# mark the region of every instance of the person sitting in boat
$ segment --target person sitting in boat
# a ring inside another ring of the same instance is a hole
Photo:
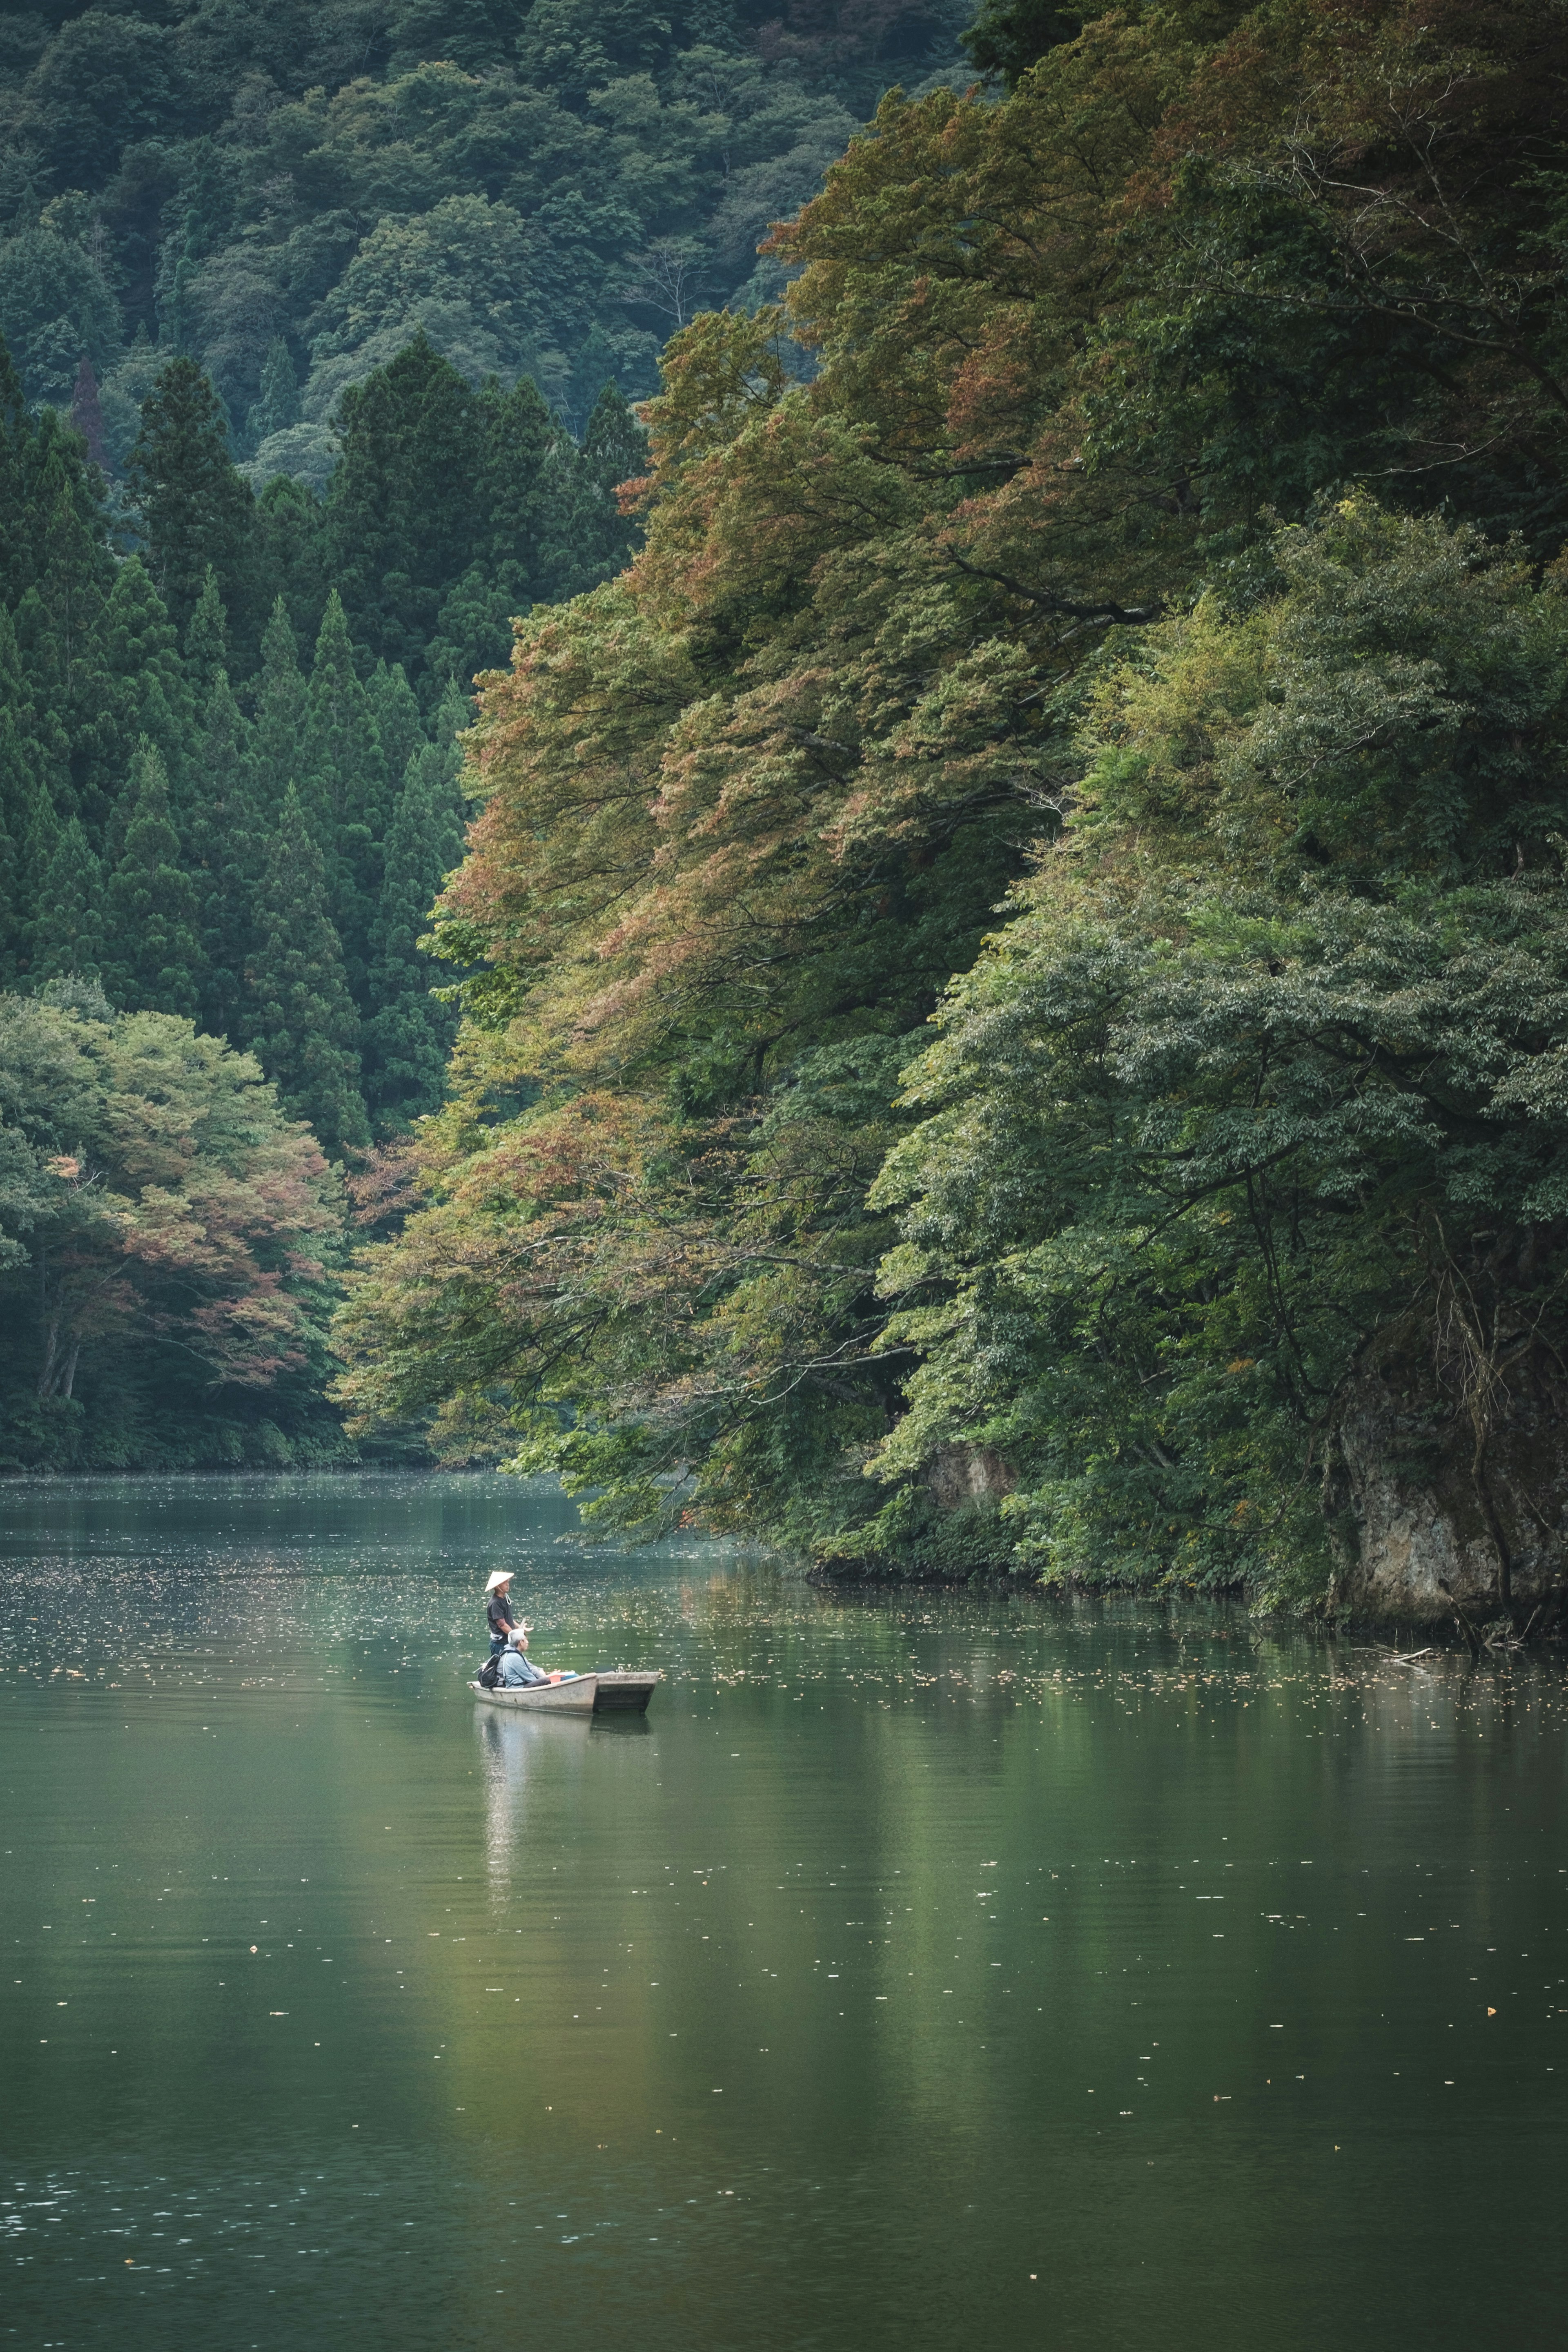
[[[538,1668],[526,1655],[528,1639],[526,1628],[517,1626],[510,1643],[501,1654],[498,1675],[499,1686],[510,1688],[518,1688],[543,1683],[558,1684],[562,1678],[559,1672],[547,1673]]]
[[[486,1615],[490,1637],[490,1655],[497,1658],[504,1652],[517,1629],[517,1622],[510,1609],[509,1590],[512,1571],[496,1570],[489,1578],[486,1588]]]

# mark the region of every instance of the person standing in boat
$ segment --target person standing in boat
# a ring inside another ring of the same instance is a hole
[[[506,1650],[517,1628],[510,1605],[509,1591],[512,1571],[497,1570],[491,1574],[486,1584],[486,1615],[490,1637],[490,1657],[497,1657]]]

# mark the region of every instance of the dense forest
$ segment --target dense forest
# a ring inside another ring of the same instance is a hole
[[[31,399],[78,406],[96,455],[122,466],[161,361],[172,349],[200,360],[225,404],[235,447],[256,487],[282,473],[323,488],[336,462],[341,394],[398,354],[418,326],[473,384],[527,374],[578,435],[607,379],[631,398],[655,390],[657,352],[669,333],[712,302],[754,303],[779,289],[780,268],[756,250],[770,222],[795,211],[888,85],[956,72],[966,1],[691,0],[661,13],[629,0],[147,0],[86,10],[46,3],[0,18],[0,322]]]
[[[928,79],[958,55],[941,8],[885,5],[851,25],[704,6],[688,18],[548,0],[536,6],[156,5],[8,13],[0,24],[0,1140],[6,1153],[0,1270],[11,1339],[0,1360],[0,1465],[15,1468],[322,1460],[353,1452],[326,1396],[328,1320],[346,1246],[343,1170],[438,1106],[457,1018],[420,942],[468,816],[458,748],[475,675],[507,658],[513,617],[614,576],[642,534],[614,494],[648,459],[627,395],[653,389],[662,339],[706,299],[759,299],[781,277],[755,249],[770,217],[799,205],[899,63]]]
[[[987,0],[955,72],[952,21],[873,10],[682,23],[521,9],[280,13],[39,19],[11,53],[16,228],[0,253],[0,320],[20,362],[6,388],[8,1019],[1,1108],[15,1148],[13,1427],[57,1400],[47,1458],[180,1458],[180,1425],[279,1459],[349,1439],[556,1470],[609,1523],[747,1529],[837,1575],[971,1573],[1247,1591],[1270,1604],[1540,1613],[1568,1578],[1568,772],[1567,37],[1554,0],[1186,0],[1102,11]],[[193,1181],[177,1213],[207,1290],[138,1237],[162,1183],[72,1133],[39,1058],[77,1056],[102,1133],[147,1100],[146,1020],[185,1040],[187,1154],[248,1193],[250,1154],[281,1155],[302,1214],[297,1249],[220,1223]],[[64,1314],[81,1217],[99,1217],[147,1368],[178,1344],[195,1366],[183,1417],[89,1392],[112,1354]],[[43,238],[82,256],[70,335],[23,307]],[[79,27],[131,54],[89,129]],[[273,1318],[238,1347],[239,1289]]]
[[[604,1517],[649,1529],[674,1516],[765,1533],[834,1573],[949,1573],[1000,1565],[1049,1579],[1234,1589],[1299,1605],[1534,1610],[1563,1580],[1568,1338],[1565,446],[1568,44],[1551,5],[1179,0],[1064,23],[1050,10],[998,7],[977,27],[1003,89],[892,97],[769,252],[790,274],[783,305],[703,315],[673,339],[653,403],[644,548],[614,583],[528,619],[468,740],[478,819],[437,921],[466,1005],[446,1106],[383,1171],[404,1221],[360,1259],[344,1322],[348,1400],[361,1419],[429,1412],[443,1447],[558,1467]]]

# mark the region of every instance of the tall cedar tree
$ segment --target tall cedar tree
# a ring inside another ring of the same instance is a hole
[[[79,818],[73,817],[64,828],[57,828],[54,849],[37,882],[32,915],[30,975],[36,988],[55,976],[75,975],[89,981],[99,978],[104,961],[104,906],[100,861],[92,853]]]
[[[375,1010],[367,1026],[367,1098],[382,1127],[434,1111],[442,1100],[447,1056],[456,1028],[456,1013],[429,992],[450,975],[419,949],[436,896],[463,856],[464,838],[455,749],[425,744],[410,759],[386,846],[384,877],[373,935],[369,993]]]
[[[255,516],[258,611],[270,611],[280,598],[298,639],[312,643],[319,628],[327,596],[324,509],[310,489],[284,474],[271,479],[257,499]]]
[[[242,631],[251,613],[254,558],[254,495],[230,457],[224,408],[204,373],[189,358],[176,357],[163,368],[141,410],[141,428],[127,462],[127,483],[145,541],[150,566],[177,631],[183,631],[194,610],[209,564],[215,573],[226,609]]]
[[[197,1008],[202,954],[197,892],[181,860],[181,842],[172,814],[168,777],[155,745],[144,739],[138,750],[126,792],[131,806],[122,851],[109,882],[107,989],[126,1009],[193,1015]]]
[[[14,609],[30,588],[40,587],[52,569],[58,570],[59,501],[62,496],[84,535],[88,572],[98,598],[106,592],[113,566],[105,538],[102,481],[84,465],[80,443],[52,407],[37,417],[27,410],[21,378],[0,338],[0,577],[6,603]],[[55,625],[68,642],[90,616],[56,611]],[[52,592],[48,603],[58,605],[58,592]]]
[[[170,615],[140,558],[131,557],[118,568],[92,657],[82,664],[98,702],[98,723],[77,730],[72,764],[84,821],[98,833],[110,859],[118,856],[128,809],[120,789],[141,739],[156,744],[171,779],[179,783],[193,723],[189,681]]]
[[[326,516],[331,575],[347,609],[355,639],[374,655],[413,669],[434,635],[444,593],[467,567],[480,520],[476,493],[484,448],[480,399],[421,332],[393,361],[341,398],[341,460],[333,478]]]
[[[45,770],[44,755],[34,731],[27,682],[19,654],[15,626],[8,612],[0,604],[0,822],[14,845],[23,841],[33,805],[33,795]]]
[[[308,694],[303,773],[298,778],[327,866],[333,917],[340,940],[352,993],[362,1003],[370,931],[380,887],[381,847],[386,830],[389,793],[381,741],[366,690],[358,675],[342,605],[335,590],[330,593],[318,640]]]
[[[256,686],[256,721],[254,749],[256,798],[270,829],[275,824],[287,788],[308,780],[307,757],[308,688],[300,670],[297,637],[281,595],[275,603],[262,639],[260,677]]]
[[[15,838],[17,881],[16,902],[18,917],[16,951],[20,967],[32,971],[41,950],[47,951],[47,909],[53,904],[59,884],[49,879],[65,829],[47,783],[36,779],[32,784],[26,807],[20,812]]]
[[[29,496],[28,459],[34,429],[21,379],[4,339],[0,337],[0,578],[5,582],[7,601],[15,600],[34,579],[31,551],[34,514]]]
[[[204,575],[202,591],[184,634],[183,648],[187,669],[200,704],[210,693],[220,673],[227,677],[231,665],[227,620],[214,568],[209,563]]]
[[[503,666],[510,654],[512,620],[558,593],[559,550],[552,555],[551,541],[563,537],[554,511],[575,480],[570,443],[555,422],[532,379],[525,376],[507,394],[490,384],[480,394],[483,443],[478,520],[469,566],[444,596],[434,636],[423,652],[432,682],[454,677],[465,690],[476,673]]]
[[[244,979],[253,948],[255,916],[270,827],[257,802],[252,731],[238,707],[225,673],[219,670],[208,698],[203,731],[193,760],[188,825],[188,855],[199,893],[204,961],[201,1016],[205,1030],[244,1043],[254,1009]]]
[[[417,699],[402,666],[378,662],[368,682],[367,692],[380,742],[387,777],[392,786],[399,790],[410,759],[427,739]]]
[[[256,912],[256,944],[247,976],[252,1001],[252,1046],[292,1115],[307,1121],[332,1157],[369,1142],[369,1129],[359,1086],[359,1019],[346,983],[340,946],[329,913],[325,866],[298,788],[291,783],[284,795],[278,822],[267,845]]]

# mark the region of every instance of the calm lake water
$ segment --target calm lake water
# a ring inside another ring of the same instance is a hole
[[[4,1492],[0,1723],[0,2346],[395,2352],[528,2341],[583,2347],[620,2337],[669,2352],[1036,2344],[1055,2347],[1555,2347],[1562,2342],[1568,1988],[1565,1676],[1557,1659],[1396,1665],[1366,1637],[1336,1646],[1215,1614],[959,1594],[824,1595],[730,1548],[621,1555],[586,1541],[561,1498],[501,1479],[383,1476],[11,1485]],[[507,1720],[471,1701],[484,1572],[507,1558],[545,1664],[658,1665],[666,1678],[645,1721]]]

